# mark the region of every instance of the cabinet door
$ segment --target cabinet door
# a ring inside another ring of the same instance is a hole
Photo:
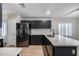
[[[41,24],[41,28],[48,29],[46,28],[51,28],[51,21],[41,21],[40,26]]]
[[[48,43],[46,46],[47,51],[50,57],[51,56],[53,55],[53,47],[49,40],[48,41],[47,39]]]
[[[30,44],[33,45],[42,45],[42,40],[41,35],[31,35],[30,38]]]
[[[31,28],[36,29],[37,28],[41,28],[40,21],[30,21],[31,25]]]
[[[49,51],[48,50],[50,45],[48,39],[44,36],[42,36],[42,41],[43,39],[42,44],[44,56],[49,56]]]
[[[16,46],[16,19],[9,19],[8,22],[8,32],[7,30],[8,34],[8,39],[7,46],[14,45],[12,46]]]
[[[76,56],[76,47],[55,47],[54,50],[54,55],[57,56]]]

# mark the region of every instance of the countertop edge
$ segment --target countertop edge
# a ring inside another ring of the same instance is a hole
[[[53,46],[59,47],[60,46],[61,47],[62,46],[66,47],[65,46],[69,47],[67,46],[77,46],[75,47],[79,46],[79,44],[76,44],[78,43],[68,45],[66,44],[56,44],[51,41],[49,37],[46,36],[48,35],[44,35],[51,43]],[[79,43],[79,41],[74,39],[74,41],[78,41]],[[59,36],[58,34],[57,36]],[[54,40],[54,37],[53,38]],[[68,37],[67,36],[67,38],[68,38]],[[70,38],[69,37],[69,39],[70,39]],[[73,39],[72,38],[72,40],[73,40]]]

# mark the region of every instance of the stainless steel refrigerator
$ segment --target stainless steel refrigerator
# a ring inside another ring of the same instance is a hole
[[[15,33],[17,33],[16,38],[16,46],[19,47],[28,47],[29,45],[29,38],[30,32],[29,23],[17,23],[16,28],[17,32]]]

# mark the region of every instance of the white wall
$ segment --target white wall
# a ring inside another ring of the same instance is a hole
[[[4,36],[3,43],[4,43],[3,45],[5,46],[6,42],[7,42],[7,14],[4,13],[2,14],[2,23],[6,23],[6,30],[5,31],[6,31],[6,36]],[[1,35],[1,36],[3,36]],[[2,34],[2,33],[1,33]]]
[[[77,18],[77,23],[76,21],[77,26],[76,28],[77,30],[76,29],[77,33],[76,31],[77,35],[77,39],[79,40],[79,18]]]
[[[77,28],[76,30],[77,25],[76,27],[76,22],[77,20],[76,19],[68,18],[63,18],[57,19],[59,18],[55,19],[52,19],[52,27],[55,31],[56,34],[58,34],[58,23],[68,23],[68,22],[72,23],[72,36],[71,37],[76,39],[77,38],[76,34],[77,36],[76,32]]]
[[[3,40],[4,45],[4,47],[6,43],[8,45],[6,46],[12,45],[16,45],[16,23],[19,23],[21,19],[21,16],[16,14],[7,14],[3,13],[2,16],[2,23],[5,22],[6,24],[6,35]],[[0,30],[0,36],[2,36],[1,29]]]
[[[22,19],[20,15],[18,14],[16,15],[17,17],[16,23],[20,23],[20,22]]]

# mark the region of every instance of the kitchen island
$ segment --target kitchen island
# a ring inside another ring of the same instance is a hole
[[[44,55],[57,56],[75,56],[79,55],[79,41],[71,38],[66,37],[59,35],[55,35],[54,37],[50,35],[45,35],[45,38],[43,40],[43,48],[45,52],[43,52],[46,54]],[[47,51],[47,54],[46,52]],[[45,50],[46,50],[46,51],[45,51]]]

